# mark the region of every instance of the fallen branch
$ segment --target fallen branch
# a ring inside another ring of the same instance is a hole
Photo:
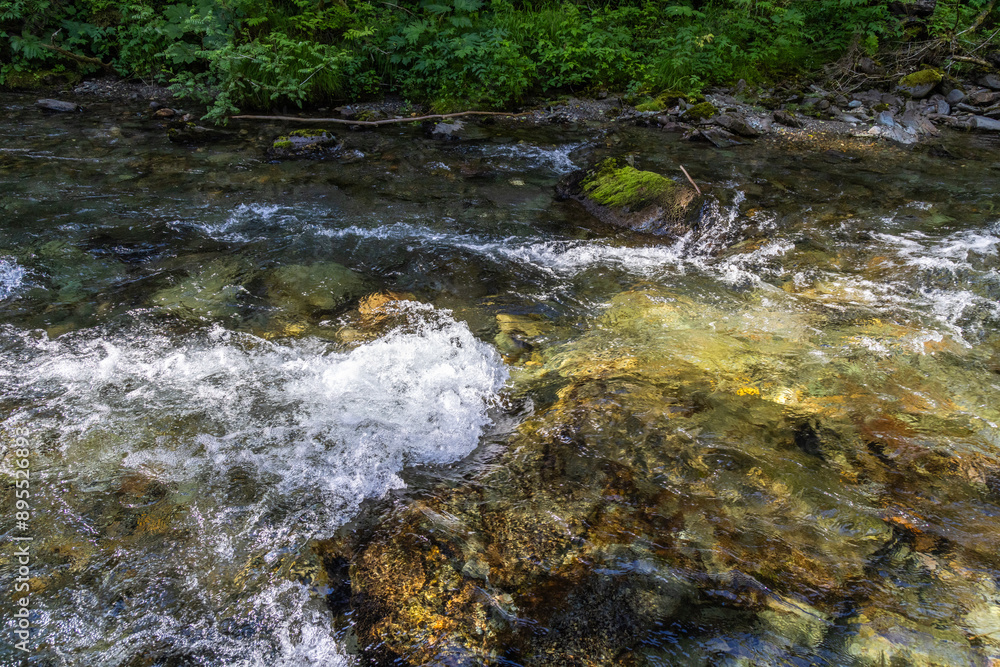
[[[107,70],[111,70],[113,66],[112,64],[103,62],[97,58],[84,56],[72,52],[66,49],[50,44],[40,43],[39,45],[44,48],[64,55],[80,62],[99,66]]]
[[[471,115],[517,117],[531,114],[535,112],[510,113],[502,112],[474,111],[468,111],[446,114],[435,114],[416,117],[399,118],[371,121],[354,120],[339,118],[319,118],[272,115],[237,115],[229,116],[230,119],[247,120],[271,120],[312,123],[339,124],[367,126],[375,126],[452,118]]]
[[[951,55],[947,58],[962,62],[968,62],[979,66],[991,71],[995,69],[992,64],[982,59],[974,57],[954,55]]]
[[[974,31],[981,26],[989,14],[993,11],[996,1],[997,0],[991,0],[987,6],[977,17],[969,27],[955,35],[956,38],[968,32]]]
[[[695,189],[699,195],[703,195],[700,189],[684,167],[682,165],[678,165],[691,184]]]

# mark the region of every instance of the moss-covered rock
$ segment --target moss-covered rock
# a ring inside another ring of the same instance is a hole
[[[902,93],[906,94],[915,99],[920,99],[930,94],[944,78],[944,74],[939,69],[928,68],[910,74],[901,78],[897,85],[897,90]]]
[[[82,77],[78,72],[53,69],[30,71],[20,71],[13,69],[4,74],[3,88],[14,89],[33,90],[61,84],[68,85],[75,85],[81,81]]]
[[[572,174],[559,184],[557,191],[562,197],[576,199],[592,214],[605,223],[642,232],[670,236],[682,234],[690,228],[687,218],[697,213],[696,201],[698,197],[694,190],[654,172],[639,170],[627,165],[622,166],[610,158],[592,169]]]
[[[287,159],[308,158],[319,159],[336,153],[341,147],[336,136],[326,130],[320,129],[300,129],[278,137],[273,141],[271,146],[268,150],[268,156],[273,159]]]
[[[708,101],[703,101],[690,107],[685,111],[684,116],[687,120],[696,121],[708,119],[718,114],[718,109]]]
[[[662,111],[674,106],[682,99],[687,99],[687,94],[678,91],[670,90],[661,93],[654,98],[649,98],[635,107],[637,111],[644,112],[651,112]]]

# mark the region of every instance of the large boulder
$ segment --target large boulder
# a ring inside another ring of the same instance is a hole
[[[697,221],[700,208],[700,197],[693,189],[654,172],[640,170],[628,165],[623,166],[613,159],[607,159],[591,169],[572,173],[557,186],[557,193],[564,198],[570,198],[580,202],[587,211],[605,223],[639,232],[667,236],[679,236],[690,230]]]
[[[943,79],[943,74],[940,70],[934,69],[924,69],[901,78],[897,85],[897,90],[909,96],[914,99],[922,99],[931,93]]]

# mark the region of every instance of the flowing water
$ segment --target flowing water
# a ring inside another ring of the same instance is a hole
[[[163,130],[120,108],[73,116],[41,116],[25,97],[7,96],[0,134],[0,503],[3,664],[20,665],[17,536],[30,536],[30,664],[115,666],[428,664],[843,665],[1000,665],[1000,167],[994,145],[965,135],[913,150],[849,142],[742,146],[720,152],[648,128],[482,126],[462,142],[435,142],[411,126],[343,134],[344,153],[326,160],[268,162],[262,147],[280,128],[254,125],[203,147],[170,144]],[[678,178],[682,163],[709,193],[700,227],[679,240],[656,239],[608,229],[553,193],[558,178],[605,154]],[[28,442],[30,520],[16,520],[22,453]]]

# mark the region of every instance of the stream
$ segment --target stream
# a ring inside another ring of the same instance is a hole
[[[868,141],[760,142],[719,150],[650,127],[472,125],[461,141],[438,141],[409,125],[339,133],[344,151],[324,160],[267,161],[263,149],[283,127],[233,124],[221,140],[202,145],[173,144],[155,124],[119,107],[96,105],[85,114],[45,116],[27,96],[0,95],[0,369],[0,665],[139,667],[195,665],[1000,665],[1000,152],[982,135],[947,134],[933,145],[902,148]],[[608,227],[554,194],[559,179],[605,155],[681,180],[681,164],[708,194],[700,226],[678,240],[649,237]],[[30,611],[29,653],[17,649],[21,597]],[[29,488],[30,520],[17,519],[22,488]],[[15,553],[25,543],[31,555],[26,577]]]

